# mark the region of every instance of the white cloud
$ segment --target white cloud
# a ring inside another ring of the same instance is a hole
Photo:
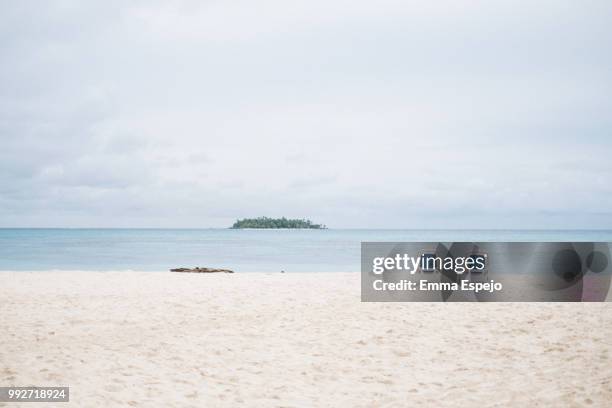
[[[307,216],[334,227],[566,227],[612,227],[612,192],[607,181],[612,178],[610,131],[611,8],[609,2],[410,2],[389,0],[375,3],[358,1],[158,2],[104,2],[6,3],[0,9],[0,112],[0,217],[3,226],[227,226],[236,217],[263,215]]]

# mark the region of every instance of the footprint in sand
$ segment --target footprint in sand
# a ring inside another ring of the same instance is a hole
[[[114,385],[109,385],[105,387],[104,386],[104,390],[110,392],[117,392],[121,390],[121,387]]]

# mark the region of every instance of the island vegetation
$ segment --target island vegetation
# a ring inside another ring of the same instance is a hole
[[[284,217],[280,218],[259,217],[257,218],[250,218],[240,219],[235,222],[231,228],[235,229],[246,228],[258,228],[265,229],[278,228],[301,229],[324,229],[327,227],[322,224],[316,224],[309,220],[305,219],[288,219]]]

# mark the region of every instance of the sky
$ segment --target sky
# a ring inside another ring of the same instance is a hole
[[[612,1],[378,1],[300,0],[133,2],[105,1],[0,2],[0,227],[228,227],[237,218],[261,216],[309,218],[333,228],[612,228]]]

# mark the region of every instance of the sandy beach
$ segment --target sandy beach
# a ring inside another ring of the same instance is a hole
[[[198,274],[126,272],[0,272],[0,305],[2,313],[0,328],[0,386],[70,386],[71,403],[58,406],[93,407],[125,406],[146,407],[396,407],[416,406],[433,407],[549,407],[609,407],[612,400],[612,305],[608,303],[456,303],[360,303],[360,274],[335,273],[267,274]]]

